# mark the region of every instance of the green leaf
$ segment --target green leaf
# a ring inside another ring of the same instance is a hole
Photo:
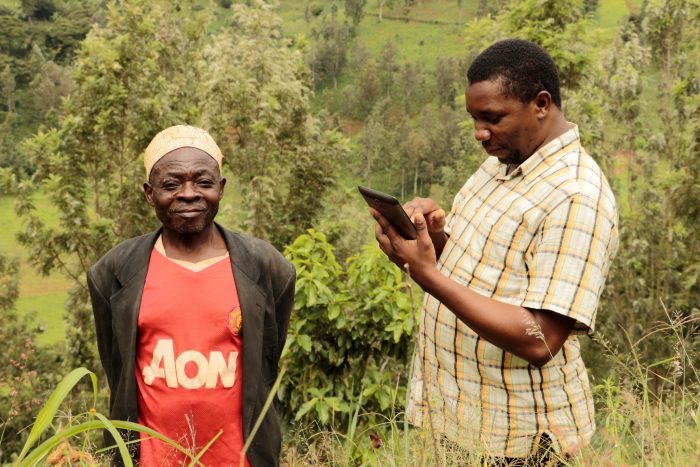
[[[299,410],[295,416],[295,420],[299,420],[311,410],[316,404],[318,400],[317,398],[314,398],[302,404],[302,405]]]
[[[101,421],[106,428],[110,433],[117,444],[121,457],[125,467],[132,467],[133,463],[128,450],[125,443],[120,434],[112,422],[111,422],[103,415],[99,413],[93,414]]]
[[[97,396],[97,379],[95,374],[85,368],[77,368],[72,371],[62,379],[38,414],[32,429],[24,446],[17,459],[17,462],[21,462],[29,450],[36,442],[44,431],[50,426],[53,419],[61,404],[77,383],[86,375],[90,375],[94,393],[93,406],[96,406]]]
[[[298,335],[296,336],[296,340],[299,345],[304,351],[308,353],[311,352],[312,348],[312,341],[310,336],[303,334],[302,335]]]

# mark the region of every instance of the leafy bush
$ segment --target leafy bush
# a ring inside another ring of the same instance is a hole
[[[399,269],[392,264],[376,246],[365,246],[360,254],[350,257],[344,267],[339,264],[324,234],[310,229],[307,234],[301,235],[285,250],[285,254],[295,265],[297,272],[295,310],[283,359],[287,365],[287,375],[280,389],[283,413],[287,418],[304,424],[314,421],[322,427],[344,428],[358,411],[385,415],[404,404],[408,360],[412,352],[412,339],[416,308],[411,296],[410,287]]]
[[[0,254],[0,318],[2,322],[0,329],[0,341],[3,345],[4,362],[0,367],[0,447],[0,463],[12,461],[12,454],[18,452],[28,435],[25,429],[32,421],[32,414],[36,408],[42,404],[50,388],[57,380],[56,374],[60,374],[62,364],[60,354],[60,346],[49,349],[38,349],[34,343],[37,332],[31,314],[20,318],[14,310],[14,304],[18,294],[18,262]]]

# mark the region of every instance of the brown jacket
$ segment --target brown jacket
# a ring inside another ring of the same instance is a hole
[[[217,225],[225,240],[230,256],[243,316],[243,437],[247,440],[254,424],[259,415],[277,375],[279,358],[285,342],[294,297],[295,271],[291,263],[270,245],[262,240],[228,231]],[[94,313],[99,353],[110,387],[110,415],[111,419],[138,422],[137,386],[135,372],[138,315],[151,252],[161,231],[127,240],[116,246],[95,264],[86,274]],[[253,467],[278,465],[281,439],[278,415],[275,408],[271,405],[247,453],[247,458]],[[132,453],[135,462],[139,460],[138,443],[134,443]],[[138,439],[138,433],[127,433],[130,439]],[[120,463],[119,455],[114,455],[114,461]]]

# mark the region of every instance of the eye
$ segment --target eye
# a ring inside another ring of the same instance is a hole
[[[485,119],[488,123],[493,124],[497,124],[501,121],[502,117],[503,116],[497,115],[492,115],[485,117]]]
[[[213,180],[207,179],[201,179],[196,181],[197,185],[204,188],[210,188],[214,186],[214,184]]]
[[[171,180],[167,180],[161,183],[161,188],[164,190],[168,191],[172,191],[178,188],[180,184],[176,182]]]

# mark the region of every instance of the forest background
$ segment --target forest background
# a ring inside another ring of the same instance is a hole
[[[700,321],[700,175],[697,162],[700,144],[700,3],[681,0],[432,0],[289,0],[273,5],[261,2],[195,1],[0,0],[0,335],[5,363],[0,368],[0,462],[16,460],[37,412],[59,380],[73,368],[85,367],[100,374],[84,270],[120,240],[149,231],[157,225],[141,196],[143,148],[158,130],[183,121],[208,128],[222,147],[229,182],[218,220],[227,227],[268,239],[295,263],[298,273],[295,310],[283,359],[285,374],[278,389],[285,433],[284,459],[291,464],[439,465],[447,454],[431,448],[431,435],[403,426],[402,410],[421,292],[374,247],[371,219],[355,185],[368,185],[405,199],[430,195],[448,209],[455,193],[486,156],[473,137],[473,126],[464,109],[465,71],[474,55],[495,40],[518,36],[541,44],[553,55],[562,77],[564,112],[580,128],[584,145],[602,167],[616,193],[621,221],[621,247],[611,271],[598,313],[596,336],[582,341],[595,393],[599,429],[591,445],[571,464],[694,465],[700,456]],[[78,390],[55,429],[68,427],[89,402]],[[75,441],[99,459],[98,435]],[[106,413],[106,388],[101,389],[97,410]]]

